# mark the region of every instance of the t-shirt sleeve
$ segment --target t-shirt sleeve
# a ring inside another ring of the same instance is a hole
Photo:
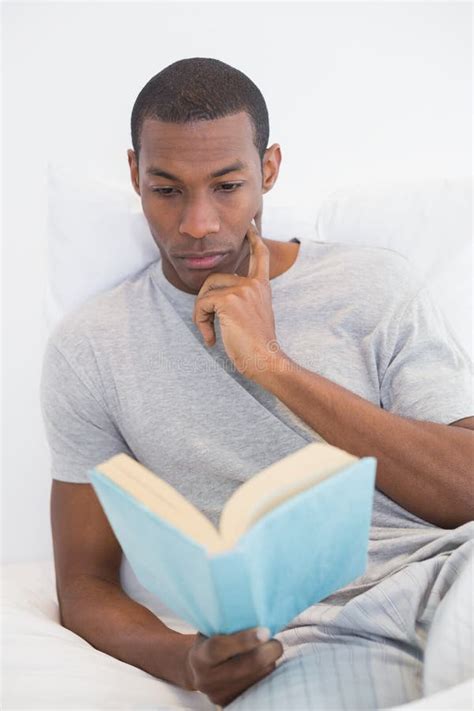
[[[133,456],[118,429],[100,394],[94,387],[92,378],[82,377],[50,338],[46,346],[43,362],[40,387],[40,398],[41,410],[51,457],[51,475],[53,479],[69,482],[82,483],[91,483],[87,474],[88,470],[116,454],[123,452]]]
[[[402,308],[398,318],[394,317],[390,328],[391,342],[389,361],[381,379],[380,394],[382,408],[404,417],[444,424],[474,415],[473,398],[473,376],[472,363],[467,353],[462,349],[450,328],[446,318],[432,298],[427,285],[423,284]]]

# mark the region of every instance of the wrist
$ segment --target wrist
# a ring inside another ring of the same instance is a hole
[[[194,679],[194,675],[189,660],[189,653],[195,641],[197,634],[183,634],[181,642],[183,655],[181,665],[180,663],[181,675],[178,684],[181,688],[192,691],[197,690]]]
[[[272,390],[276,382],[283,374],[288,372],[295,364],[279,347],[273,351],[267,350],[257,358],[257,366],[254,372],[252,379],[262,387],[268,390]]]
[[[169,628],[166,634],[162,635],[149,646],[147,652],[147,661],[141,667],[157,678],[163,679],[181,688],[193,691],[192,680],[187,660],[189,651],[193,644],[197,634],[184,634],[176,631]]]

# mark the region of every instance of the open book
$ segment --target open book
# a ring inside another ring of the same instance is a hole
[[[270,627],[272,635],[287,625],[297,614],[353,580],[365,571],[366,566],[376,467],[375,457],[359,458],[327,443],[312,443],[257,473],[237,488],[224,505],[217,530],[208,518],[162,478],[125,454],[119,454],[96,466],[88,475],[113,530],[139,581],[177,614],[205,635],[224,634],[259,625]]]

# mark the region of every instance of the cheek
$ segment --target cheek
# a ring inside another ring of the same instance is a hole
[[[159,209],[159,202],[154,196],[142,194],[141,204],[143,212],[147,220],[155,223],[159,220],[159,216],[162,218],[166,211],[163,211],[163,209]]]
[[[142,197],[142,210],[152,233],[156,238],[160,238],[161,235],[166,235],[173,223],[173,215],[171,211],[165,207],[162,206],[156,198],[146,198]]]

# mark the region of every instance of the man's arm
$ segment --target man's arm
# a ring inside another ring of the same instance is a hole
[[[190,689],[185,662],[196,635],[179,633],[166,626],[149,610],[127,596],[120,586],[120,567],[122,552],[91,485],[70,483],[53,480],[51,492],[51,517],[58,598],[61,624],[89,642],[93,647],[127,663],[142,669],[156,677],[173,683],[183,688]]]
[[[87,641],[95,648],[118,659],[143,670],[156,677],[186,689],[186,657],[194,641],[196,634],[186,635],[176,632],[165,625],[150,611],[127,596],[118,584],[90,575],[85,575],[73,580],[63,590],[60,597],[61,624]]]
[[[376,406],[341,386],[300,366],[282,353],[276,353],[263,370],[254,372],[253,379],[273,394],[328,442],[357,456],[373,456],[377,458],[377,487],[407,510],[440,527],[449,528],[458,526],[474,518],[473,470],[474,454],[474,418],[466,418],[463,425],[451,426],[401,417]]]

